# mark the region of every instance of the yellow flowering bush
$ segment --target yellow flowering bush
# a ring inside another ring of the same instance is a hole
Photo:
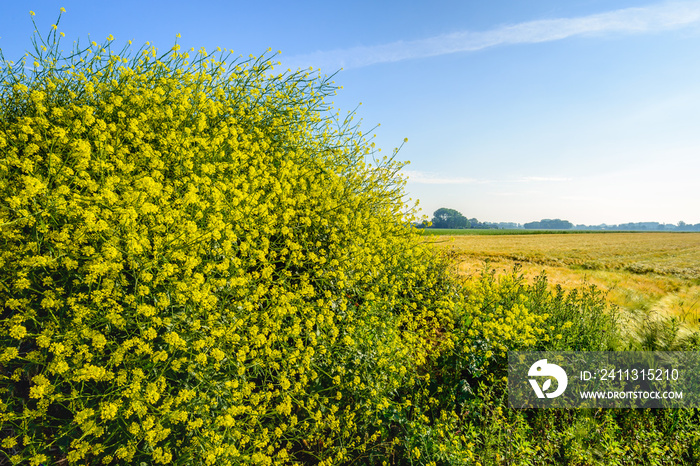
[[[0,56],[0,303],[0,462],[36,464],[65,461],[69,464],[228,464],[347,463],[392,447],[381,421],[404,406],[396,394],[421,380],[421,369],[441,347],[449,347],[455,290],[444,265],[411,229],[412,209],[405,206],[401,165],[391,157],[376,160],[377,152],[356,126],[334,114],[325,99],[337,89],[328,78],[301,72],[274,73],[272,57],[232,59],[228,52],[182,52],[177,45],[163,54],[151,45],[136,51],[112,49],[113,39],[62,55],[59,46],[61,34],[54,27],[46,38],[35,37],[36,50],[14,65]]]
[[[460,289],[464,296],[456,317],[456,331],[454,336],[460,361],[472,361],[472,372],[479,373],[488,366],[490,361],[504,361],[509,350],[590,351],[609,351],[618,348],[620,335],[616,311],[608,306],[603,293],[593,286],[577,288],[567,292],[560,287],[552,287],[544,274],[537,276],[531,284],[527,282],[517,267],[510,273],[496,277],[495,271],[487,267],[479,275],[464,281]]]

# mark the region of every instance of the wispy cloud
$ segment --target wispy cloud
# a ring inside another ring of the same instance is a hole
[[[421,184],[465,184],[484,183],[476,179],[463,177],[446,177],[438,174],[415,171],[403,171],[402,173],[408,177],[409,182]]]
[[[565,182],[571,181],[571,178],[565,177],[550,177],[528,176],[512,179],[503,179],[499,180],[493,179],[481,179],[465,177],[460,177],[446,176],[441,174],[428,172],[414,171],[409,170],[401,172],[408,177],[409,182],[420,184],[490,184],[499,183],[497,184],[514,183]]]
[[[524,182],[562,182],[571,181],[571,178],[565,177],[545,177],[531,176],[527,176],[529,177],[524,177],[518,180]]]
[[[377,64],[463,52],[476,51],[500,45],[527,44],[555,41],[577,36],[611,33],[649,33],[682,28],[700,22],[700,2],[696,1],[663,3],[642,7],[625,8],[608,12],[579,17],[538,20],[503,26],[490,30],[477,32],[461,31],[418,40],[393,42],[385,44],[324,51],[290,57],[283,61],[286,67],[295,68],[305,68],[311,66],[329,71],[341,68],[356,68]]]

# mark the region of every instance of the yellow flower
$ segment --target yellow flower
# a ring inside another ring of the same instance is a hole
[[[213,357],[218,362],[222,361],[225,357],[225,353],[220,349],[216,348],[211,351],[212,358]]]
[[[25,327],[21,325],[16,325],[11,328],[9,333],[11,338],[18,339],[18,340],[23,338],[27,333],[27,331]]]
[[[118,406],[114,403],[106,403],[102,405],[101,412],[102,419],[107,420],[113,419],[116,415],[118,411]]]
[[[40,374],[33,377],[31,381],[35,384],[30,388],[30,398],[35,398],[39,399],[42,398],[51,391],[52,387],[48,379]]]
[[[17,443],[17,441],[16,437],[6,437],[0,444],[3,448],[10,449],[14,447]]]

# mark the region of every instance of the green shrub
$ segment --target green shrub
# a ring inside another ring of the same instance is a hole
[[[552,289],[545,274],[541,274],[529,288],[533,311],[547,316],[547,330],[552,337],[543,339],[535,346],[535,350],[566,351],[612,351],[621,349],[622,339],[617,308],[608,304],[604,293],[594,285],[585,285],[567,292],[558,285]]]
[[[442,264],[409,226],[413,219],[404,201],[401,163],[384,158],[371,165],[375,150],[349,118],[340,121],[324,100],[336,91],[329,79],[302,72],[274,73],[271,56],[232,61],[226,52],[181,53],[177,45],[163,54],[150,45],[131,54],[128,47],[115,54],[111,39],[62,56],[55,28],[46,38],[35,37],[36,50],[27,62],[3,62],[0,77],[0,303],[0,404],[1,454],[13,464],[67,463],[282,464],[293,462],[347,462],[391,449],[391,437],[379,422],[389,410],[402,408],[395,393],[420,381],[429,357],[449,342],[454,290]]]
[[[547,409],[517,410],[509,407],[507,396],[507,350],[608,351],[627,347],[621,336],[615,309],[607,305],[601,292],[594,287],[585,287],[567,292],[549,285],[544,274],[528,284],[516,268],[511,274],[496,278],[494,271],[487,269],[480,275],[466,281],[463,288],[464,300],[456,309],[453,349],[443,351],[432,369],[432,383],[422,398],[429,421],[416,426],[406,435],[412,443],[425,445],[422,452],[437,464],[555,465],[564,464],[578,465],[695,464],[700,460],[700,433],[697,429],[698,409],[595,409]],[[449,443],[453,446],[447,453],[439,447]]]

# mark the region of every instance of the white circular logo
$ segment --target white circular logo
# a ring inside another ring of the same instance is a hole
[[[528,376],[542,377],[553,377],[557,382],[556,390],[550,393],[548,391],[551,387],[552,379],[547,378],[541,386],[541,388],[536,379],[529,379],[530,384],[538,397],[539,398],[554,398],[560,396],[566,388],[568,383],[568,377],[564,370],[559,366],[555,364],[551,364],[547,363],[547,359],[542,359],[535,362],[530,368],[528,372]]]

